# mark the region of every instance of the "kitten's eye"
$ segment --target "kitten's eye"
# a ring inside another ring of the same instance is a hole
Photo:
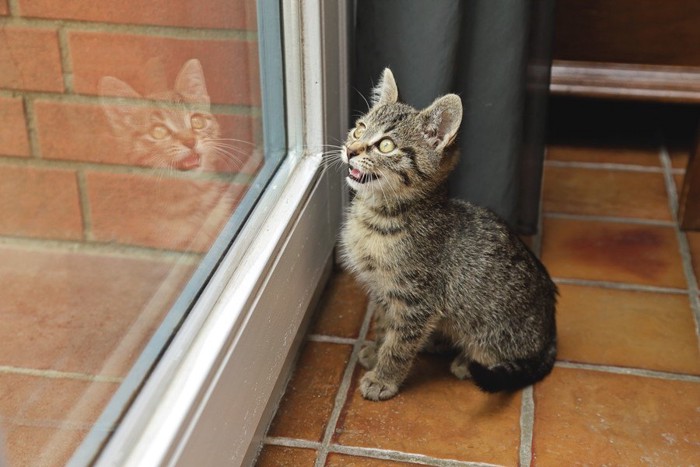
[[[396,147],[395,143],[390,139],[388,138],[384,138],[379,142],[378,147],[381,153],[388,153],[394,150]]]
[[[352,134],[355,139],[358,139],[362,137],[366,130],[366,126],[364,124],[360,123],[359,123],[357,127],[354,129],[353,134]]]
[[[191,125],[193,129],[203,129],[206,125],[206,118],[201,115],[193,115],[191,118]]]
[[[150,133],[150,135],[154,138],[159,140],[164,138],[167,137],[170,132],[169,131],[165,126],[161,125],[155,125],[151,128]]]

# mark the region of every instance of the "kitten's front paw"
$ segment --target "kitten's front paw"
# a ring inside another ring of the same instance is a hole
[[[458,355],[453,361],[450,366],[450,370],[458,379],[462,380],[472,378],[468,367],[469,363],[467,359],[461,355]]]
[[[377,377],[374,371],[370,371],[363,376],[360,385],[360,390],[363,397],[370,400],[376,401],[389,399],[398,393],[398,385],[381,381]]]
[[[377,348],[375,343],[368,343],[360,350],[359,357],[359,362],[365,369],[370,370],[374,368],[377,362]]]

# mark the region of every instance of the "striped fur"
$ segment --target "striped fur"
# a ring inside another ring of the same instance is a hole
[[[512,231],[492,212],[465,202],[448,199],[443,183],[456,162],[457,155],[452,145],[461,121],[462,108],[460,99],[454,95],[442,96],[426,109],[419,111],[399,102],[393,75],[387,68],[373,95],[373,106],[349,134],[342,156],[349,167],[347,181],[354,193],[340,241],[344,265],[353,272],[369,293],[374,312],[377,342],[362,349],[359,360],[369,370],[362,378],[360,389],[365,399],[380,400],[394,396],[406,377],[418,352],[424,349],[444,348],[445,341],[458,353],[450,369],[459,378],[471,378],[484,391],[516,390],[542,379],[551,371],[556,353],[555,309],[556,288],[544,267]]]

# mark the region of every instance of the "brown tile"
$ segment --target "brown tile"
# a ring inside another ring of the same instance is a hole
[[[21,248],[3,247],[0,251],[0,282],[4,285],[0,292],[0,365],[116,376],[124,376],[157,327],[191,274],[192,266],[147,259],[138,259],[65,251],[33,251]]]
[[[693,269],[696,279],[700,286],[700,231],[685,231],[685,233],[688,243],[691,255]]]
[[[358,390],[358,381],[365,371],[360,369],[355,373],[353,385],[336,430],[335,441],[340,444],[392,450],[457,460],[512,465],[518,464],[520,393],[510,394],[488,395],[480,391],[471,382],[457,380],[449,371],[449,359],[433,356],[420,356],[415,364],[411,374],[397,396],[387,401],[377,402],[364,400]]]
[[[608,145],[597,146],[593,145],[572,145],[552,144],[547,147],[547,160],[574,162],[609,163],[633,165],[652,166],[660,166],[659,148],[651,146],[647,147],[646,146],[636,147]]]
[[[8,466],[37,466],[58,467],[65,466],[73,453],[87,434],[87,430],[49,427],[42,426],[8,425],[6,436],[6,451]]]
[[[628,172],[624,171],[553,167],[546,167],[543,188],[543,208],[544,212],[639,218],[663,220],[671,220],[664,177],[662,173]]]
[[[312,328],[311,333],[333,336],[353,338],[358,336],[367,308],[367,294],[354,279],[350,273],[343,271],[335,274],[325,290]]]
[[[118,383],[108,383],[83,381],[60,378],[51,378],[36,376],[30,376],[2,373],[0,377],[0,417],[15,420],[21,420],[25,423],[34,422],[54,422],[58,427],[66,423],[87,425],[93,423],[98,417],[118,387]]]
[[[692,313],[687,295],[662,294],[565,285],[561,285],[557,316],[559,350],[558,359],[563,360],[641,368],[673,372],[700,374],[700,356]]]
[[[258,467],[313,467],[316,457],[316,451],[309,449],[287,447],[283,446],[265,445],[262,450],[255,464]]]
[[[352,350],[351,346],[316,342],[307,342],[297,365],[294,375],[288,385],[285,394],[270,428],[268,434],[274,436],[292,437],[315,441],[321,441],[329,417],[334,405],[336,394]]]
[[[533,444],[533,465],[550,466],[571,465],[573,459],[580,465],[691,465],[697,461],[700,442],[700,418],[697,411],[700,406],[700,384],[559,368],[555,368],[554,372],[535,388],[535,418]]]
[[[571,278],[618,282],[669,287],[686,288],[686,283],[675,231],[670,227],[603,222],[570,220],[549,218],[544,220],[542,248],[542,258],[552,276],[562,278]]]
[[[330,453],[327,458],[326,467],[406,467],[415,466],[415,463],[408,463],[396,461],[353,456],[335,453]]]

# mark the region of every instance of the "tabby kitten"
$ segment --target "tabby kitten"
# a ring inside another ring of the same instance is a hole
[[[447,341],[458,353],[451,365],[451,372],[460,379],[472,378],[476,385],[486,392],[512,391],[539,381],[552,370],[556,354],[555,307],[557,290],[545,268],[512,231],[492,211],[461,201],[448,199],[444,182],[456,163],[457,153],[452,144],[462,119],[462,105],[458,96],[450,94],[437,99],[426,109],[419,111],[398,101],[398,92],[392,72],[387,68],[373,94],[372,107],[350,132],[340,157],[350,166],[346,181],[355,192],[341,236],[342,260],[369,292],[374,312],[377,342],[363,347],[359,360],[368,371],[361,380],[360,389],[365,399],[384,400],[394,396],[405,379],[418,352]]]

